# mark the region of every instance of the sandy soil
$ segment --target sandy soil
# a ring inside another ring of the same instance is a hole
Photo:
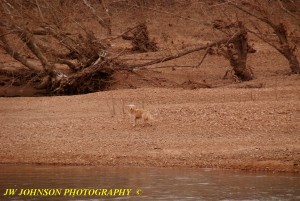
[[[299,120],[300,114],[299,93],[300,87],[284,87],[280,88],[258,89],[205,89],[192,90],[151,88],[102,92],[79,96],[57,97],[19,98],[0,98],[1,143],[0,152],[0,163],[63,164],[82,165],[127,166],[194,167],[234,168],[249,170],[265,170],[299,172],[300,168],[300,127]],[[130,124],[126,109],[123,114],[123,104],[135,103],[148,110],[153,114],[154,118],[151,124],[144,127],[139,123],[135,128]]]
[[[207,56],[199,68],[186,68],[181,66],[195,66],[204,55],[204,51],[193,53],[179,59],[151,66],[152,69],[135,71],[135,74],[119,73],[114,76],[114,81],[109,91],[77,96],[43,97],[6,97],[10,96],[32,96],[41,95],[44,91],[38,91],[28,84],[0,75],[0,163],[16,163],[78,165],[180,167],[206,167],[251,170],[258,170],[300,172],[300,75],[291,75],[287,60],[275,50],[250,34],[249,41],[254,44],[257,53],[249,54],[247,63],[253,70],[256,80],[237,84],[232,78],[222,79],[229,66],[229,62],[220,56],[212,55]],[[211,28],[212,15],[217,19],[224,19],[221,7],[208,7],[209,15],[202,10],[203,4],[195,0],[196,4],[159,8],[167,12],[157,12],[124,7],[112,7],[113,17],[113,34],[118,34],[140,22],[146,22],[151,37],[156,39],[161,50],[156,53],[135,54],[130,52],[118,58],[125,62],[134,63],[143,62],[170,54],[174,54],[183,48],[199,46],[218,39],[223,36]],[[126,104],[133,103],[150,111],[155,116],[151,124],[144,127],[139,123],[135,128],[130,125]],[[16,71],[24,68],[0,49],[0,68]],[[130,48],[130,44],[120,39],[112,41],[112,56],[118,55],[126,48]],[[94,27],[97,37],[103,38],[103,32],[93,17],[87,18],[83,16],[82,20],[90,27]],[[189,18],[188,20],[168,14],[168,12]],[[299,49],[297,54],[300,59]]]

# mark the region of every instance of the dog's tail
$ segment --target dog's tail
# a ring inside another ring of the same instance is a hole
[[[154,119],[153,115],[149,113],[149,115],[148,119],[151,121],[155,120]]]
[[[144,117],[144,120],[149,121],[153,121],[154,119],[151,113],[147,111],[144,115],[143,119]]]

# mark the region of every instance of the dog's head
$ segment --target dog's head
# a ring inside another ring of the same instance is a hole
[[[130,104],[129,106],[128,104],[129,110],[130,112],[134,110],[136,107],[134,104]]]

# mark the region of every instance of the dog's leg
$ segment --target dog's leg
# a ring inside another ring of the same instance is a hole
[[[148,123],[148,116],[146,115],[144,115],[142,119],[143,119],[143,126],[147,125],[145,124]]]
[[[136,117],[134,117],[133,126],[134,128],[136,125]]]
[[[130,114],[130,119],[129,117],[130,122],[134,127],[135,125],[135,119],[134,115]]]

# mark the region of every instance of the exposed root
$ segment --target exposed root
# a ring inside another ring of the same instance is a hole
[[[34,83],[39,81],[39,75],[35,72],[28,69],[16,70],[12,70],[0,69],[0,76],[2,77],[0,80],[0,85],[3,86],[10,85],[15,86],[19,86],[29,83],[27,82],[31,82]]]
[[[53,80],[50,84],[48,89],[52,94],[59,95],[65,95],[84,94],[93,92],[106,90],[110,86],[112,79],[112,77],[115,71],[115,66],[118,66],[119,64],[111,60],[107,60],[92,66],[86,68],[79,72],[67,77],[61,77],[63,78]]]

